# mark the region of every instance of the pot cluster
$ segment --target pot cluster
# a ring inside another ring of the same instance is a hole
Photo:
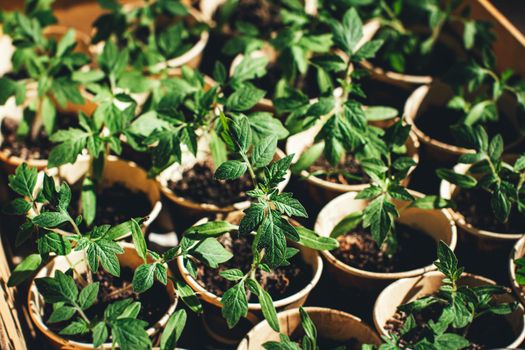
[[[472,19],[464,1],[200,0],[151,0],[122,4],[114,0],[98,1],[103,12],[87,34],[57,24],[51,0],[28,0],[23,11],[0,13],[0,92],[0,164],[9,177],[10,199],[3,212],[21,217],[15,247],[31,252],[13,269],[8,286],[27,289],[30,320],[56,348],[174,349],[186,330],[187,310],[200,315],[207,333],[216,341],[246,349],[471,349],[519,346],[525,338],[525,178],[524,141],[525,83],[509,69],[497,73],[492,46],[494,39],[490,24]],[[333,309],[304,306],[317,283],[329,285],[323,299],[338,291],[378,297],[368,308],[378,333],[354,315]],[[161,211],[171,216],[180,232],[177,243],[161,251],[148,241],[147,233]],[[508,269],[514,292],[488,278],[505,281]]]

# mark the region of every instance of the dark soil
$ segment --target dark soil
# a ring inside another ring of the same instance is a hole
[[[344,263],[353,267],[366,271],[388,273],[406,271],[430,265],[435,259],[436,243],[431,237],[419,230],[397,222],[395,232],[398,242],[397,250],[393,256],[381,251],[373,239],[369,230],[361,227],[337,238],[341,246],[336,250],[332,251],[333,255]]]
[[[121,268],[121,277],[115,277],[101,269],[95,274],[93,274],[93,282],[100,282],[98,299],[96,303],[91,307],[85,311],[86,316],[91,320],[101,316],[108,305],[114,302],[130,298],[141,303],[141,309],[137,318],[146,321],[151,326],[158,322],[167,311],[170,305],[170,300],[165,286],[156,281],[151,289],[141,294],[134,292],[131,287],[134,271],[130,268],[125,267]],[[76,336],[64,336],[70,339],[81,342],[87,342],[91,343],[92,339],[90,334]],[[67,321],[54,324],[46,324],[50,329],[57,333],[67,325]],[[52,306],[46,303],[43,320],[47,320],[51,314],[52,310]],[[81,285],[77,282],[77,288],[82,289]],[[82,274],[85,281],[87,279],[86,274]]]
[[[21,158],[25,160],[34,159],[47,159],[51,150],[53,145],[43,127],[41,128],[36,140],[32,140],[29,135],[23,139],[17,139],[17,131],[19,122],[9,117],[5,117],[2,121],[0,128],[4,139],[0,146],[0,150],[8,152],[10,156],[13,156]],[[65,129],[78,125],[78,120],[75,116],[62,114],[58,113],[56,117],[57,124],[59,129]]]
[[[198,282],[209,291],[215,295],[222,296],[226,290],[235,285],[236,282],[229,281],[219,275],[219,272],[233,268],[237,268],[244,272],[249,271],[252,261],[252,252],[251,250],[252,236],[239,236],[237,232],[232,234],[222,236],[218,239],[225,247],[228,250],[233,253],[233,257],[217,269],[211,269],[206,267],[197,261]],[[283,299],[300,291],[308,284],[312,276],[312,272],[310,266],[305,264],[299,253],[290,259],[290,265],[276,268],[270,273],[259,270],[255,276],[265,290],[268,291],[274,300]],[[256,302],[256,297],[251,297],[249,302]]]
[[[239,179],[231,181],[216,180],[214,177],[214,171],[211,166],[206,163],[197,163],[194,167],[183,172],[182,179],[175,182],[169,180],[168,186],[173,192],[179,196],[197,203],[213,204],[221,207],[225,207],[248,199],[246,192],[253,187],[250,177],[246,174]]]
[[[263,38],[270,38],[271,33],[282,27],[283,25],[280,15],[280,6],[275,1],[269,0],[239,0],[227,23],[233,24],[237,22],[243,22],[251,24],[260,30]],[[218,20],[217,16],[221,11],[221,7],[215,14],[214,20]]]
[[[93,225],[99,225],[108,224],[113,226],[129,220],[132,218],[145,217],[150,213],[152,209],[151,204],[147,196],[144,192],[137,191],[133,191],[121,183],[116,182],[112,186],[102,188],[101,192],[97,194],[96,216]],[[80,188],[75,186],[72,191],[72,199],[70,208],[70,212],[74,218],[80,214]]]
[[[423,75],[440,76],[447,72],[457,61],[457,53],[447,45],[442,43],[441,41],[437,41],[431,53],[426,55],[421,54],[418,49],[419,45],[412,52],[403,54],[405,62],[405,71],[400,73],[412,75]],[[389,34],[392,30],[388,29],[380,30],[375,39],[384,39],[386,44],[376,53],[374,58],[370,60],[375,66],[388,70],[395,70],[388,59],[392,52],[399,52],[398,40],[392,38]],[[427,35],[421,35],[419,39],[421,43],[429,36]]]
[[[338,165],[337,173],[331,174],[326,172],[329,170],[334,170],[334,168],[324,156],[319,157],[313,165],[308,168],[308,172],[312,174],[316,172],[323,172],[323,173],[312,175],[327,181],[346,185],[357,184],[366,184],[370,182],[369,176],[364,172],[359,163],[352,154],[347,153],[346,158],[342,164]]]
[[[478,189],[460,189],[454,197],[454,200],[457,205],[459,212],[464,216],[466,221],[474,227],[494,232],[503,233],[519,233],[525,231],[525,216],[521,215],[513,205],[508,221],[504,223],[500,223],[494,216],[490,203],[490,194],[484,190]]]
[[[510,326],[504,317],[491,314],[486,314],[476,319],[470,326],[466,337],[472,344],[464,350],[479,350],[497,348],[510,344],[513,340],[513,334]],[[424,328],[430,320],[437,321],[443,310],[443,305],[436,303],[419,312],[414,313],[415,321],[418,326],[402,337],[401,341],[403,345],[407,346],[418,342],[425,336],[427,331]],[[385,328],[394,334],[399,335],[407,316],[404,312],[398,311],[387,323]],[[451,328],[446,331],[461,334],[463,330],[461,330]]]
[[[446,107],[436,106],[430,106],[416,118],[415,123],[419,129],[432,138],[450,145],[462,146],[466,146],[454,137],[451,127],[459,122],[463,115],[461,112]],[[507,117],[500,115],[500,122],[489,122],[483,123],[484,128],[491,137],[497,134],[502,134],[506,146],[519,138],[519,132],[513,128],[509,128],[505,121]]]

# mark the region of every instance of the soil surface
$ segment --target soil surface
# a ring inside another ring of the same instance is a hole
[[[437,106],[430,106],[416,118],[415,123],[419,129],[432,138],[450,145],[465,146],[454,137],[451,126],[457,124],[462,117],[462,112],[445,107]],[[500,121],[483,123],[483,125],[490,137],[501,134],[506,146],[519,138],[518,131],[508,127],[503,121],[507,119],[505,115],[500,115]]]
[[[325,173],[327,172],[325,171],[335,169],[324,156],[319,157],[313,165],[308,168],[308,172],[312,174],[316,172],[323,172],[323,173],[312,175],[327,181],[346,185],[361,184],[366,184],[370,182],[369,176],[364,172],[359,163],[351,153],[347,153],[344,162],[338,166],[338,172],[334,174]]]
[[[111,186],[102,188],[102,191],[97,196],[96,216],[93,224],[98,225],[109,224],[113,226],[129,220],[132,218],[145,217],[151,212],[152,208],[150,201],[146,194],[143,192],[131,190],[121,183],[116,182]],[[72,193],[72,199],[70,209],[70,214],[74,217],[80,214],[80,188],[73,188]]]
[[[521,233],[525,232],[525,217],[518,212],[514,205],[506,223],[501,223],[494,217],[490,203],[490,194],[484,190],[478,189],[460,189],[454,197],[454,200],[457,205],[459,212],[464,216],[465,220],[473,226],[477,228],[500,233]]]
[[[216,180],[214,177],[214,171],[212,167],[208,162],[194,164],[195,166],[183,172],[181,181],[168,181],[168,186],[176,195],[192,201],[198,203],[214,204],[220,207],[225,207],[248,199],[246,192],[253,187],[252,182],[248,174],[246,174],[240,178],[232,181]]]
[[[350,266],[366,271],[387,273],[407,271],[426,266],[431,265],[435,259],[436,243],[430,236],[417,229],[408,226],[403,224],[397,223],[395,232],[398,242],[397,250],[393,256],[381,251],[373,239],[369,230],[361,227],[356,228],[355,230],[337,238],[340,244],[339,248],[331,252],[337,259]]]
[[[233,268],[238,268],[244,272],[249,271],[252,261],[252,253],[251,248],[252,236],[241,236],[236,232],[229,235],[220,236],[219,241],[234,255],[231,259],[223,264],[217,269],[210,269],[197,261],[198,282],[209,291],[215,295],[222,296],[226,290],[235,285],[236,282],[229,281],[219,275],[219,272]],[[311,281],[312,273],[310,266],[303,262],[299,253],[289,260],[291,264],[287,266],[278,267],[270,273],[258,270],[256,277],[264,289],[271,295],[274,300],[279,300],[294,294],[303,289]],[[248,302],[256,302],[256,297],[250,297]]]
[[[97,273],[93,274],[93,282],[100,282],[98,299],[95,304],[85,311],[87,317],[91,320],[102,315],[107,306],[111,303],[129,298],[141,302],[141,309],[137,318],[146,321],[151,326],[158,322],[168,310],[171,303],[165,286],[156,281],[152,287],[147,291],[141,294],[137,293],[132,290],[132,282],[134,271],[130,268],[124,266],[121,270],[121,276],[117,277],[113,276],[101,269]],[[81,342],[93,342],[90,333],[85,335],[65,336],[66,338]],[[57,333],[67,325],[67,321],[53,324],[46,324],[50,329]],[[46,303],[45,307],[43,321],[47,320],[51,314],[52,310],[52,306]],[[77,286],[80,290],[82,287],[77,280]],[[83,275],[84,280],[88,280],[86,274]]]
[[[25,160],[34,159],[47,159],[51,150],[53,145],[43,127],[40,130],[37,139],[33,141],[29,135],[23,139],[17,139],[17,131],[19,123],[14,119],[6,116],[2,121],[0,128],[3,137],[3,141],[0,146],[0,150],[5,151],[11,156],[19,157]],[[58,113],[56,117],[57,125],[59,129],[65,129],[78,125],[78,119],[72,115],[66,115]]]
[[[472,344],[464,350],[478,350],[500,348],[511,343],[514,338],[510,325],[504,316],[500,316],[491,314],[486,314],[476,319],[470,326],[466,337]],[[436,303],[419,312],[413,313],[417,326],[400,340],[404,346],[416,343],[424,337],[426,331],[424,328],[430,320],[437,321],[443,310],[443,306]],[[385,328],[394,334],[399,335],[407,316],[404,312],[398,311],[387,323]],[[446,331],[461,334],[463,330],[459,330],[451,328]]]

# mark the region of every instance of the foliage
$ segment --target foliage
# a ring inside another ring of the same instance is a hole
[[[414,348],[462,349],[470,345],[468,338],[469,327],[485,314],[506,315],[514,311],[518,307],[517,302],[509,303],[496,301],[494,297],[509,293],[507,288],[495,285],[471,286],[463,285],[460,280],[464,269],[458,266],[458,260],[450,248],[444,243],[440,241],[437,252],[438,260],[434,263],[438,270],[445,275],[442,286],[436,293],[416,300],[400,306],[398,309],[406,315],[406,319],[398,334],[392,334],[384,339],[385,343],[378,348],[384,350],[402,349],[407,347]],[[435,321],[431,320],[426,325],[416,324],[416,315],[437,307],[441,311]],[[421,335],[415,344],[411,342],[412,336],[417,333]]]
[[[301,320],[301,325],[303,329],[305,334],[302,339],[300,346],[296,342],[291,340],[289,336],[281,333],[279,342],[275,341],[269,341],[263,344],[264,349],[269,350],[301,350],[299,349],[308,350],[314,350],[318,349],[317,340],[317,330],[314,324],[306,311],[301,307],[299,309]],[[347,348],[344,346],[338,347],[333,350],[344,350]]]

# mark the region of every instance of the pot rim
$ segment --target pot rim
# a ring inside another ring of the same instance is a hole
[[[170,189],[159,174],[156,179],[162,193],[170,200],[183,207],[199,211],[203,211],[209,213],[228,213],[233,211],[245,209],[249,207],[250,201],[248,200],[234,203],[224,207],[220,207],[217,205],[209,203],[199,203],[178,195]],[[288,170],[284,181],[280,183],[278,187],[282,190],[287,186],[291,176],[291,172]],[[285,157],[284,152],[278,147],[274,157],[281,159]]]
[[[376,331],[360,318],[359,317],[347,312],[327,307],[309,306],[302,307],[308,314],[312,313],[327,314],[335,314],[341,316],[346,319],[359,323],[370,330],[376,337],[379,344],[381,341]],[[237,348],[237,350],[240,350],[243,340],[250,338],[251,334],[256,334],[262,329],[269,327],[268,321],[264,319],[253,327],[245,336]],[[285,310],[277,313],[277,318],[280,319],[284,318],[285,319],[291,315],[298,314],[299,312],[299,308],[292,308],[294,309]]]
[[[378,311],[381,307],[381,302],[387,295],[392,294],[392,290],[395,290],[398,286],[403,284],[410,280],[416,281],[418,280],[422,280],[429,277],[440,276],[444,278],[444,275],[438,271],[431,271],[422,275],[409,278],[404,278],[393,282],[384,288],[378,296],[373,307],[373,320],[377,331],[379,332],[380,336],[386,336],[389,334],[384,329],[384,325],[379,325],[378,315]],[[522,328],[519,334],[513,342],[505,347],[514,349],[520,345],[525,339],[525,309],[520,302],[515,312],[519,310],[520,311],[523,322]],[[464,272],[461,277],[468,277],[479,280],[490,285],[496,285],[497,283],[491,279],[475,274]],[[515,297],[509,293],[510,297]]]
[[[349,185],[331,182],[310,174],[307,170],[302,170],[299,175],[305,181],[312,185],[320,187],[325,189],[342,193],[353,192],[358,192],[369,186],[369,184],[357,184]],[[416,164],[410,168],[407,175],[407,179],[412,175],[420,161],[419,152],[420,143],[414,133],[411,131],[407,140],[406,144],[412,144],[415,152],[410,158],[416,162]],[[286,141],[286,152],[288,155],[292,153],[291,148],[292,142],[289,137]],[[301,155],[299,154],[295,154],[294,164]],[[301,133],[305,133],[310,129],[308,129],[292,136],[300,135]],[[309,135],[305,135],[302,137],[309,137]]]
[[[525,305],[525,294],[520,286],[517,281],[516,272],[516,267],[515,260],[521,258],[525,255],[520,255],[518,252],[523,250],[525,246],[525,234],[516,243],[513,247],[509,255],[509,269],[510,283],[517,297],[520,301],[522,305]]]
[[[515,241],[523,237],[524,233],[502,233],[481,229],[474,226],[467,222],[464,216],[458,211],[449,208],[448,211],[451,213],[454,220],[459,227],[469,233],[479,237],[496,239],[502,241]],[[451,200],[458,188],[455,185],[445,180],[441,180],[440,187],[440,197]],[[470,164],[463,164],[459,163],[454,166],[454,171],[463,174],[465,174],[472,165]]]
[[[153,67],[156,69],[162,69],[167,68],[169,69],[182,67],[203,52],[203,51],[206,46],[209,39],[209,30],[203,30],[200,35],[199,38],[193,46],[190,49],[179,56],[158,63]],[[197,21],[203,23],[207,23],[205,16],[198,10],[190,6],[186,6],[188,13],[188,17],[191,17]],[[102,41],[96,44],[90,44],[89,47],[91,54],[95,57],[102,53],[103,44],[106,42]],[[130,3],[124,5],[127,10],[142,6],[143,2],[141,1],[138,1]],[[95,32],[96,28],[92,28],[92,37]]]
[[[422,267],[406,271],[394,272],[390,273],[384,272],[376,272],[360,269],[346,264],[338,259],[329,251],[321,251],[321,253],[327,261],[338,269],[351,274],[365,277],[369,279],[380,280],[388,280],[405,278],[419,276],[431,271],[436,270],[436,267],[432,264]],[[342,206],[344,202],[355,199],[357,192],[348,192],[338,196],[326,204],[319,213],[315,225],[315,231],[319,233],[322,236],[326,236],[319,228],[319,219],[325,212],[330,211],[332,206]],[[450,213],[443,209],[432,209],[440,213],[449,221],[451,237],[450,242],[446,244],[453,250],[455,249],[457,242],[457,229],[453,219]],[[417,197],[424,196],[420,193],[412,190],[408,190],[411,194]]]
[[[55,256],[48,261],[45,265],[41,267],[32,279],[29,285],[29,290],[27,298],[27,305],[29,314],[32,322],[46,338],[50,338],[54,342],[65,345],[68,344],[75,348],[78,347],[81,349],[94,349],[92,343],[84,343],[71,340],[62,337],[51,330],[50,330],[42,319],[36,315],[31,305],[33,299],[32,296],[38,297],[39,295],[35,282],[36,278],[43,277],[38,275],[42,274],[44,268],[51,264],[56,259],[65,259],[65,256]],[[174,288],[173,293],[174,298],[168,309],[156,323],[157,324],[165,324],[170,316],[172,315],[176,308],[178,303],[178,295]],[[135,250],[133,243],[123,242],[118,243],[125,249],[130,249]],[[148,328],[146,331],[149,337],[153,336],[154,334],[158,333],[154,326]],[[105,343],[101,345],[105,349],[112,349],[112,343]],[[168,274],[171,274],[169,267],[167,268]],[[166,288],[170,288],[167,285]]]
[[[318,283],[321,277],[323,268],[323,262],[318,252],[312,249],[299,245],[300,249],[305,249],[310,250],[316,255],[315,258],[317,265],[307,285],[297,292],[289,296],[282,299],[274,300],[273,304],[275,308],[279,308],[295,302],[308,295]],[[186,282],[203,300],[220,308],[222,308],[221,300],[222,298],[210,292],[204,287],[199,284],[190,274],[184,265],[184,258],[181,256],[177,256],[177,265],[182,276]],[[262,308],[260,303],[248,303],[248,311],[260,311]],[[200,219],[199,222],[207,219]]]

